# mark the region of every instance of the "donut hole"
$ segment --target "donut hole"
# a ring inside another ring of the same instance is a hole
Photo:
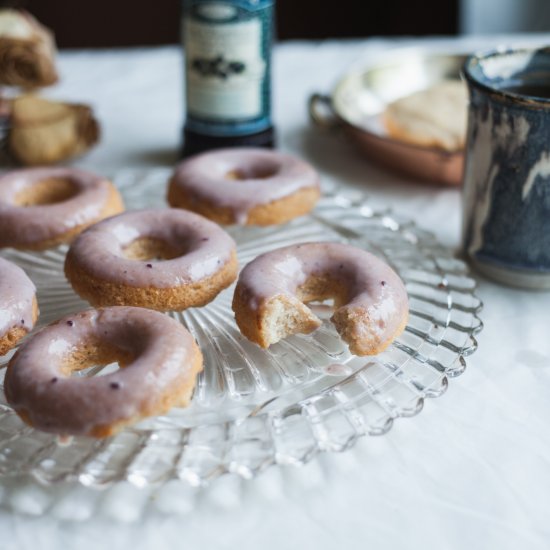
[[[349,285],[344,284],[341,280],[329,274],[323,274],[321,275],[310,275],[303,284],[298,287],[296,293],[297,298],[305,304],[317,306],[315,309],[319,308],[321,312],[323,309],[331,311],[348,301],[349,297]]]
[[[127,259],[139,261],[156,260],[158,261],[169,260],[182,256],[187,252],[185,246],[176,246],[163,240],[149,237],[142,237],[133,241],[123,249],[123,256]]]
[[[253,164],[249,166],[236,168],[231,170],[226,173],[225,178],[230,180],[239,181],[265,179],[273,177],[279,172],[279,166],[275,164],[271,164]]]
[[[266,334],[269,344],[274,343],[292,334],[301,333],[307,334],[313,331],[322,324],[322,319],[329,319],[336,308],[345,303],[348,299],[349,289],[337,278],[328,274],[311,275],[296,289],[295,297],[284,296],[278,296],[269,303],[266,328]],[[318,306],[311,307],[314,303]]]
[[[78,194],[79,190],[75,182],[68,178],[48,178],[34,183],[30,186],[23,189],[15,196],[15,204],[18,206],[33,206],[48,205],[65,202]]]
[[[110,374],[126,366],[137,358],[138,353],[130,352],[102,342],[91,342],[73,351],[64,361],[62,367],[62,373],[66,376],[83,377],[98,376]]]

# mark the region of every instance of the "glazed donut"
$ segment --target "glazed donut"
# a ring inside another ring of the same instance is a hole
[[[83,232],[70,247],[65,260],[65,274],[75,291],[94,306],[123,305],[140,306],[162,311],[180,311],[189,307],[202,306],[214,299],[219,292],[231,284],[237,276],[236,244],[227,233],[214,223],[194,213],[176,209],[160,209],[127,212],[100,222]]]
[[[233,308],[237,323],[241,331],[247,338],[265,348],[292,334],[301,333],[310,333],[320,326],[321,322],[304,303],[334,298],[335,311],[331,319],[343,340],[347,342],[352,353],[358,355],[372,355],[383,351],[404,328],[408,318],[408,300],[406,290],[401,280],[389,266],[371,253],[347,244],[321,242],[299,244],[278,249],[259,256],[245,267],[241,273],[234,293]]]
[[[38,317],[38,307],[36,299],[36,289],[34,284],[22,269],[16,265],[0,257],[0,356],[5,354],[16,345],[18,341],[32,329]]]
[[[124,209],[121,197],[113,184],[104,178],[78,169],[65,167],[57,168],[19,169],[0,176],[0,247],[9,247],[34,250],[42,250],[70,241],[85,228],[101,219],[117,213]]]
[[[185,160],[177,167],[169,185],[167,199],[171,206],[192,210],[221,224],[260,225],[280,224],[307,213],[314,207],[320,195],[318,174],[308,163],[289,155],[269,150],[252,148],[236,148],[211,151]]]
[[[84,435],[96,437],[111,436],[125,426],[148,416],[163,414],[174,406],[185,406],[189,403],[197,374],[202,368],[202,355],[191,334],[178,322],[166,315],[141,308],[114,307],[98,310],[90,310],[68,316],[46,327],[21,346],[8,364],[4,385],[7,401],[26,423],[38,429],[63,435]],[[116,361],[123,368],[100,377],[70,376],[74,372],[98,365],[106,365]]]

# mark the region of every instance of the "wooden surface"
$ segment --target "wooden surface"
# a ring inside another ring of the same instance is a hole
[[[458,0],[424,0],[418,3],[407,0],[376,1],[342,0],[335,2],[312,0],[277,0],[277,37],[281,40],[301,38],[316,39],[343,37],[364,37],[384,35],[403,35],[456,34],[458,25]],[[40,20],[54,30],[59,47],[83,48],[165,44],[178,42],[179,37],[179,12],[180,0],[133,1],[109,0],[7,0],[1,3],[17,4],[29,10]]]

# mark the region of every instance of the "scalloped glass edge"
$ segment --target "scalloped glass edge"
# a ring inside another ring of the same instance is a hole
[[[313,380],[304,395],[304,387],[271,398],[247,411],[244,417],[231,421],[208,423],[190,428],[156,422],[150,429],[146,422],[107,440],[76,439],[76,444],[64,445],[50,434],[44,434],[22,425],[10,407],[0,403],[0,477],[28,474],[41,483],[77,482],[85,486],[99,488],[124,480],[138,487],[160,484],[173,479],[180,479],[194,486],[205,485],[225,473],[234,473],[246,479],[252,478],[273,464],[298,465],[307,463],[320,452],[341,452],[351,448],[361,436],[387,434],[397,418],[414,416],[422,410],[425,398],[440,397],[447,388],[449,379],[460,375],[466,367],[465,358],[478,348],[475,336],[483,327],[478,315],[482,308],[481,300],[475,295],[476,282],[469,277],[466,263],[454,258],[452,252],[439,244],[434,235],[388,211],[372,211],[366,193],[334,187],[324,189],[324,203],[351,211],[401,239],[401,246],[407,242],[419,255],[419,266],[406,266],[408,277],[403,277],[403,267],[393,255],[389,240],[382,248],[406,282],[410,299],[431,304],[435,310],[448,312],[444,324],[422,311],[414,315],[432,325],[429,330],[410,323],[406,335],[420,344],[397,340],[389,356],[367,358],[366,363],[349,374],[345,371],[337,373],[333,383],[327,385],[328,375]],[[169,170],[159,169],[146,171],[124,171],[114,178],[123,192],[133,193],[138,204],[136,185],[157,185],[168,180]],[[364,239],[357,229],[339,221],[322,217],[322,205],[310,217],[349,242],[360,244]],[[27,459],[16,468],[10,468],[10,443],[20,440],[29,445]],[[426,369],[437,374],[432,383],[424,385],[415,378],[416,369]],[[11,434],[4,429],[6,419],[20,424]],[[429,354],[422,352],[422,346],[428,346]],[[438,297],[429,295],[435,288]],[[378,375],[386,378],[377,383]],[[392,362],[392,353],[399,359]],[[130,196],[129,206],[135,206]]]

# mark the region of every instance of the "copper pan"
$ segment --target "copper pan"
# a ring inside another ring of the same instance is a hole
[[[331,95],[315,93],[309,99],[309,111],[312,121],[323,128],[341,127],[359,147],[366,157],[394,171],[416,179],[455,187],[461,184],[464,159],[463,150],[450,152],[430,147],[423,147],[396,140],[388,136],[381,122],[381,115],[387,104],[399,98],[430,86],[443,79],[460,78],[460,72],[467,55],[463,53],[441,54],[414,48],[390,50],[382,56],[377,56],[376,61],[351,71],[338,82]]]

